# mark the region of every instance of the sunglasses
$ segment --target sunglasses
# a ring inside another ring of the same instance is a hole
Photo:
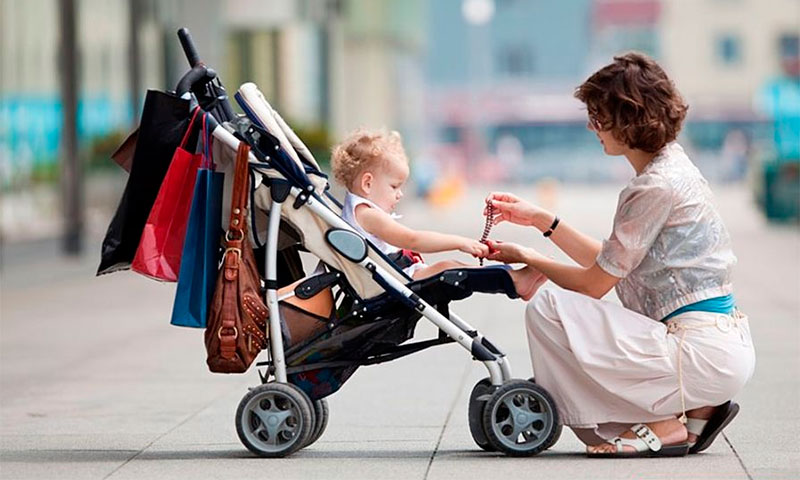
[[[589,124],[593,131],[599,132],[603,130],[602,125],[599,121],[594,115],[590,113],[588,117]]]

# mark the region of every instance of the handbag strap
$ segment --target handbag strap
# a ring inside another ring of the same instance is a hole
[[[240,141],[234,168],[234,179],[230,221],[225,240],[226,248],[223,261],[223,273],[225,281],[223,289],[233,288],[232,295],[239,296],[235,282],[238,278],[246,232],[245,214],[247,198],[250,147],[244,142]],[[239,332],[236,326],[237,310],[237,301],[222,301],[221,312],[222,323],[217,332],[220,343],[220,353],[223,358],[231,359],[236,357],[236,339],[244,332]]]
[[[250,148],[248,144],[240,141],[234,168],[234,177],[230,219],[227,237],[228,240],[239,240],[243,239],[246,233],[246,219],[247,193],[250,186],[248,181],[249,167],[249,156]]]
[[[192,117],[185,133],[179,146],[179,148],[184,148],[192,131],[195,120],[198,114],[202,110],[199,106],[194,109]]]
[[[207,113],[204,113],[202,122],[203,148],[203,154],[201,162],[201,168],[212,170],[216,168],[212,155],[212,147],[213,137],[212,132],[208,130],[208,124],[207,117],[211,114]]]

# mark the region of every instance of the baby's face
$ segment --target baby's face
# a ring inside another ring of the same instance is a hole
[[[402,189],[409,175],[409,168],[407,162],[404,158],[393,158],[386,162],[373,173],[373,181],[367,198],[375,203],[385,211],[391,213],[403,196]]]

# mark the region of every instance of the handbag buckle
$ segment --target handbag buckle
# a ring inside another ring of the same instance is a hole
[[[241,262],[242,252],[240,248],[231,247],[227,247],[225,251],[223,257],[227,259],[227,254],[230,252],[234,253],[236,257],[235,264],[239,264]]]
[[[235,229],[230,229],[226,231],[225,235],[225,239],[227,242],[236,241],[240,241],[244,239],[244,234],[243,230]],[[235,232],[239,233],[237,237],[230,235]]]
[[[234,339],[238,338],[238,330],[236,326],[228,327],[221,326],[218,330],[218,337],[221,341],[222,337],[222,330],[226,328],[232,328],[233,330],[233,337]]]

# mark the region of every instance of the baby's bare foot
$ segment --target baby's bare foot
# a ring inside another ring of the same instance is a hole
[[[526,302],[530,300],[541,285],[547,281],[547,277],[541,273],[526,266],[525,268],[518,270],[512,272],[512,279],[514,279],[515,288],[520,298]]]

